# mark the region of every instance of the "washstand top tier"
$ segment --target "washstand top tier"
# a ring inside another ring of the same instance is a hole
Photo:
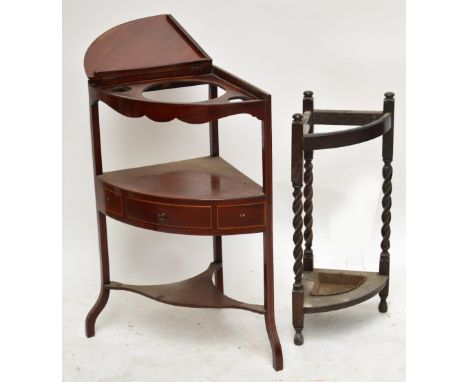
[[[192,38],[171,15],[159,15],[139,19],[127,22],[110,29],[98,37],[89,47],[85,55],[84,64],[86,74],[89,79],[101,79],[130,76],[148,73],[168,73],[172,69],[196,69],[210,71],[213,62],[210,57]]]
[[[179,24],[171,15],[159,15],[135,20],[119,25],[105,32],[92,43],[85,54],[84,65],[92,91],[91,97],[104,102],[120,113],[130,117],[138,117],[145,116],[156,121],[163,122],[176,118],[189,123],[203,123],[234,114],[247,113],[263,120],[268,113],[264,103],[270,97],[268,93],[213,65],[211,58]],[[207,84],[221,93],[199,102],[167,102],[152,99],[148,94],[155,91],[173,88],[187,87]]]

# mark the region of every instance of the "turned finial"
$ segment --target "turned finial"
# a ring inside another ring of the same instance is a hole
[[[293,116],[293,118],[294,122],[298,122],[302,120],[303,116],[303,115],[299,113],[295,113]]]
[[[312,98],[313,94],[313,92],[309,90],[307,90],[303,92],[304,97],[308,98]]]
[[[394,99],[395,93],[393,92],[389,92],[391,91],[387,92],[384,94],[386,99]]]

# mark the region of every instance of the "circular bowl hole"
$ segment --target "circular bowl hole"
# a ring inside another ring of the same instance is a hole
[[[122,92],[126,92],[132,89],[130,88],[132,87],[126,86],[116,86],[111,89],[112,92],[117,92],[121,93]]]
[[[207,82],[185,81],[173,81],[175,82],[160,83],[149,86],[142,91],[143,96],[151,100],[161,102],[192,103],[205,101],[209,100],[209,86],[216,86],[218,90],[217,97],[219,97],[225,93],[225,90],[217,84]]]
[[[231,102],[242,102],[247,100],[247,97],[239,96],[236,96],[228,98],[228,101]]]

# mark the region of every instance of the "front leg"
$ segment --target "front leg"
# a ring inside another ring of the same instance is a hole
[[[109,297],[109,290],[104,288],[104,285],[110,283],[109,268],[109,263],[108,250],[107,235],[106,216],[102,213],[98,211],[98,229],[100,248],[101,278],[101,289],[97,300],[86,317],[85,324],[85,330],[87,338],[95,336],[95,321],[106,305]]]
[[[274,308],[274,281],[273,258],[273,245],[271,229],[263,233],[264,243],[264,295],[265,317],[266,328],[270,344],[272,350],[273,364],[274,369],[278,371],[283,369],[283,358],[282,349],[276,328]]]
[[[221,264],[221,267],[216,271],[215,276],[215,285],[220,292],[224,292],[223,279],[222,256],[222,237],[220,236],[214,236],[213,239],[213,256],[214,262]]]

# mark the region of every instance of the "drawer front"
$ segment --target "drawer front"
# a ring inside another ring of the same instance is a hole
[[[194,206],[167,204],[147,201],[141,199],[127,198],[126,203],[126,214],[128,218],[162,226],[171,227],[199,228],[210,229],[212,228],[211,206]]]
[[[265,203],[256,203],[254,204],[219,206],[218,209],[218,225],[220,229],[234,228],[253,227],[265,225]]]
[[[121,194],[119,194],[109,189],[105,188],[103,188],[105,211],[108,212],[122,216],[123,214],[123,207],[122,198]]]

